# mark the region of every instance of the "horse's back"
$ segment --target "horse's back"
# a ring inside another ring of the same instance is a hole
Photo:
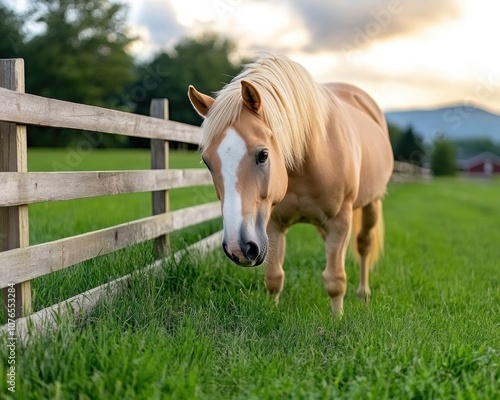
[[[325,85],[328,89],[334,93],[335,95],[346,103],[352,106],[366,114],[376,123],[385,129],[386,124],[384,115],[374,100],[363,90],[353,85],[345,83],[331,83]]]
[[[393,165],[393,155],[388,133],[387,124],[383,113],[374,100],[363,90],[353,85],[342,83],[333,83],[325,85],[336,97],[343,106],[344,117],[343,121],[351,127],[344,132],[354,132],[355,138],[361,152],[361,165],[359,165],[359,186],[358,195],[355,201],[355,207],[364,206],[384,194],[388,182],[392,173]]]

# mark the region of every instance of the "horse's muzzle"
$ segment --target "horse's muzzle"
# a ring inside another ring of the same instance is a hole
[[[222,245],[224,252],[229,259],[239,266],[246,267],[255,267],[261,265],[265,260],[267,253],[267,243],[262,247],[255,242],[251,241],[244,243],[240,243],[239,247],[239,251],[233,253],[228,250],[227,242],[223,241]]]

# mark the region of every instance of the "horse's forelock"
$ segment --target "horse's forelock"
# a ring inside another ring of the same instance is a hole
[[[242,107],[241,86],[241,78],[251,82],[258,90],[261,97],[263,117],[265,122],[272,132],[283,154],[287,168],[292,169],[299,166],[304,159],[308,143],[318,135],[326,137],[326,121],[330,104],[324,88],[315,83],[307,71],[300,65],[283,56],[265,56],[247,65],[239,75],[217,93],[216,101],[210,110],[203,124],[204,133],[201,146],[206,147],[212,140],[220,135],[235,122],[241,112]]]

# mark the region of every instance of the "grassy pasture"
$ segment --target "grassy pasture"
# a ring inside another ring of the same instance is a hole
[[[336,321],[330,316],[329,303],[320,278],[325,260],[323,245],[312,228],[303,224],[293,228],[288,237],[285,290],[277,308],[265,293],[262,269],[239,269],[227,261],[220,250],[206,257],[188,256],[178,263],[165,264],[162,276],[139,274],[129,284],[128,290],[103,303],[83,321],[64,323],[58,330],[32,342],[28,347],[17,350],[17,398],[30,399],[194,399],[270,399],[391,398],[414,399],[496,399],[500,390],[500,181],[471,181],[458,179],[391,185],[385,203],[386,231],[386,254],[371,276],[373,299],[367,307],[356,300],[357,268],[349,259],[347,266],[349,282],[344,318]],[[150,215],[149,195],[142,194],[31,206],[32,242],[44,241]],[[41,308],[137,268],[152,259],[147,244],[63,271],[60,277],[34,280],[35,304]],[[95,152],[82,160],[78,169],[148,168],[146,152]],[[30,153],[31,170],[50,170],[55,156],[64,161],[65,152],[39,151]],[[214,195],[210,189],[172,192],[173,209]],[[199,166],[197,156],[180,153],[172,156],[172,165]],[[174,238],[175,245],[196,239],[200,231],[192,230]],[[0,363],[0,397],[7,397],[4,363]],[[203,235],[219,228],[217,222],[200,227]],[[6,346],[0,343],[0,359],[6,360]]]

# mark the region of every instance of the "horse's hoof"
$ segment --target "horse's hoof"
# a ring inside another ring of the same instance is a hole
[[[279,304],[280,297],[280,293],[276,294],[277,293],[269,293],[269,295],[273,301],[276,306],[280,305]]]
[[[369,288],[361,287],[360,286],[357,290],[356,294],[358,298],[359,299],[365,303],[369,303],[370,298],[371,296],[371,292]]]

